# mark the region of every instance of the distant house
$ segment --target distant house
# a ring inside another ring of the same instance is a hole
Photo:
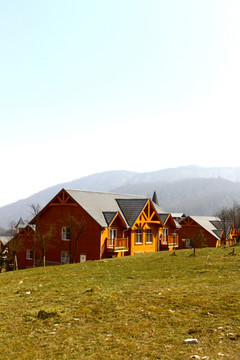
[[[15,227],[17,233],[18,233],[22,230],[20,229],[24,229],[26,226],[27,225],[24,221],[22,217],[21,216],[18,222]]]
[[[171,213],[171,214],[174,219],[175,220],[179,222],[185,218],[186,218],[186,217],[185,213]]]
[[[181,228],[178,230],[179,240],[179,249],[187,248],[191,248],[193,247],[197,248],[206,246],[209,247],[217,247],[221,245],[221,240],[223,232],[223,226],[222,222],[218,217],[204,216],[188,216],[180,221]]]
[[[37,266],[42,262],[44,256],[47,265],[54,264],[63,264],[71,262],[83,262],[87,260],[97,260],[105,258],[141,254],[167,249],[169,244],[173,244],[171,237],[178,227],[170,214],[165,214],[163,210],[149,198],[142,196],[62,189],[31,221],[29,225],[22,229],[11,242],[17,248],[18,258],[18,268],[23,268]],[[174,235],[174,242],[178,244],[178,237]],[[44,251],[41,240],[46,246]],[[164,229],[168,229],[164,234]]]
[[[22,217],[21,217],[15,227],[7,231],[5,231],[2,233],[0,233],[0,249],[6,246],[9,242],[15,235],[17,233],[22,229],[26,227],[26,223],[23,221]]]

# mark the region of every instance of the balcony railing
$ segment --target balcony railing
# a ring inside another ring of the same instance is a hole
[[[179,243],[179,240],[178,235],[172,236],[173,235],[170,235],[163,237],[162,242],[163,245],[168,245],[168,247],[178,247]]]
[[[121,252],[128,251],[129,249],[129,239],[127,238],[115,238],[111,239],[106,239],[106,247],[107,251],[114,252]]]

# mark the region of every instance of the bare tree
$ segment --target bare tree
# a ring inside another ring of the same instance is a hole
[[[216,214],[217,217],[221,220],[223,225],[223,229],[225,236],[224,243],[226,243],[226,236],[229,228],[229,224],[231,223],[230,219],[229,210],[225,207],[221,208]]]
[[[55,225],[51,224],[47,229],[42,227],[40,220],[40,213],[41,207],[37,204],[31,204],[30,206],[32,214],[34,217],[31,223],[35,224],[36,228],[35,238],[37,243],[40,245],[42,253],[42,261],[44,268],[46,265],[46,253],[50,243],[54,235],[55,231]]]

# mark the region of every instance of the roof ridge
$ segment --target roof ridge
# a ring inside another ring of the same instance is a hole
[[[118,193],[106,191],[102,191],[88,190],[75,189],[67,188],[62,188],[66,191],[73,191],[89,193],[107,194],[111,195],[128,196],[132,196],[137,198],[148,199],[148,197],[144,195],[130,194],[122,193]]]

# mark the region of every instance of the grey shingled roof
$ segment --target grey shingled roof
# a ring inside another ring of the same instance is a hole
[[[103,212],[103,214],[108,225],[109,226],[113,220],[117,213],[118,212]]]
[[[211,221],[212,225],[218,230],[221,230],[222,232],[223,228],[223,224],[221,220],[219,219],[220,220],[215,220]]]
[[[166,221],[169,215],[169,213],[160,213],[158,214],[163,224],[165,224]]]
[[[133,221],[135,221],[140,213],[144,205],[148,201],[148,197],[137,195],[121,194],[101,192],[86,191],[66,189],[65,190],[86,212],[97,222],[103,227],[108,227],[109,222],[114,213],[119,212],[125,221],[127,226],[132,226]],[[160,213],[164,211],[158,206],[154,204],[157,212]]]
[[[147,198],[143,199],[116,199],[117,202],[120,208],[126,219],[129,226],[132,227],[141,212],[146,204],[148,200]]]

